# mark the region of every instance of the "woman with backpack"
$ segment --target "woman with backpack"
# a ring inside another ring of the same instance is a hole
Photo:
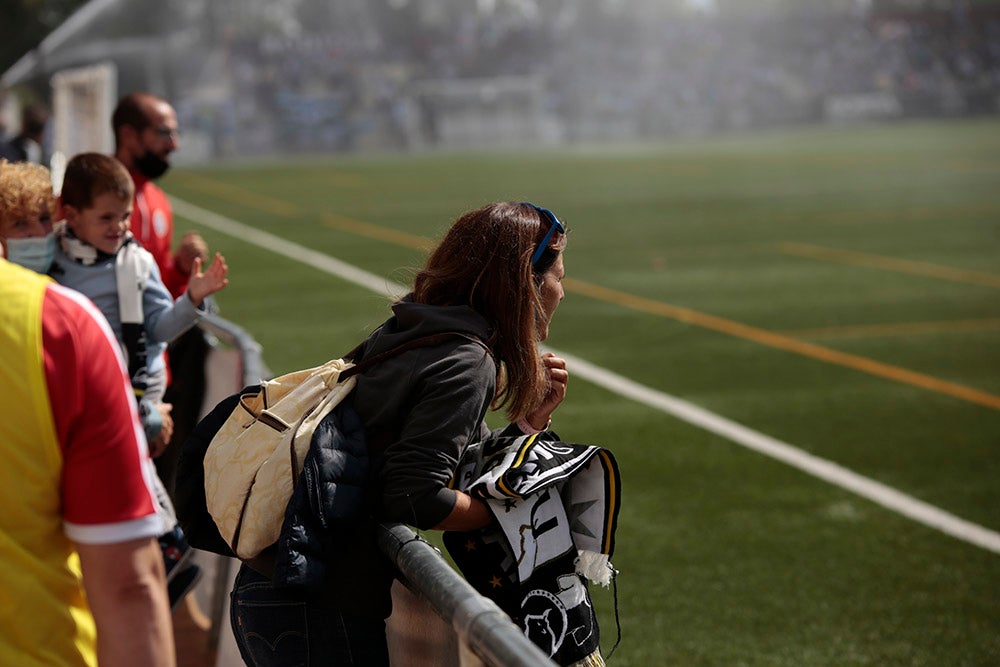
[[[564,398],[568,376],[564,359],[540,353],[537,345],[547,337],[551,319],[563,295],[565,228],[552,212],[529,203],[500,202],[464,214],[453,224],[416,276],[412,292],[392,306],[393,315],[358,348],[361,360],[420,341],[434,341],[406,348],[362,372],[349,399],[362,424],[370,458],[365,517],[331,535],[307,536],[336,543],[325,551],[323,583],[304,594],[280,586],[244,563],[232,591],[231,623],[243,658],[250,665],[389,665],[384,619],[390,615],[394,568],[378,549],[375,530],[379,521],[406,523],[420,529],[467,531],[482,528],[493,520],[484,502],[449,487],[465,447],[490,435],[484,421],[486,410],[504,408],[511,423],[504,431],[513,435],[537,433],[548,428],[551,415]]]

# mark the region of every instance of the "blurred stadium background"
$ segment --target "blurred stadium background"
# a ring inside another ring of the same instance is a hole
[[[622,642],[610,665],[1000,665],[1000,658],[1000,158],[1000,2],[965,0],[698,0],[337,0],[91,0],[53,20],[34,42],[0,54],[8,128],[16,129],[17,105],[38,100],[55,109],[50,141],[63,150],[110,149],[109,108],[120,93],[144,88],[171,98],[180,113],[183,139],[177,167],[162,182],[175,203],[178,229],[197,228],[231,264],[233,283],[219,298],[223,313],[261,341],[268,366],[277,374],[340,355],[386,315],[385,291],[406,280],[429,243],[461,211],[494,199],[531,199],[552,207],[572,227],[566,298],[553,325],[551,345],[574,357],[577,374],[556,428],[567,439],[608,444],[620,459],[625,489],[617,556]],[[610,591],[596,590],[606,652],[615,640],[615,601]],[[344,278],[322,256],[335,257],[367,272],[368,279]],[[0,14],[1,44],[24,39]]]
[[[117,90],[149,89],[172,100],[179,111],[186,143],[179,157],[189,161],[274,154],[562,143],[599,140],[632,140],[804,124],[997,113],[1000,87],[1000,4],[994,0],[443,0],[97,0],[50,2],[9,2],[0,18],[0,40],[3,44],[2,87],[18,91],[9,104],[26,98],[52,101],[52,77],[65,70],[107,63],[113,67]],[[17,116],[8,109],[8,125],[16,128]]]

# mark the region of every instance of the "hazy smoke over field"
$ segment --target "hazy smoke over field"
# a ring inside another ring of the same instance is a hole
[[[188,136],[201,137],[203,150],[213,155],[255,154],[276,152],[381,149],[635,139],[744,130],[788,124],[996,112],[1000,77],[1000,16],[991,3],[848,0],[745,1],[735,0],[419,0],[144,0],[106,3],[108,18],[79,31],[47,62],[67,67],[110,57],[118,64],[119,89],[151,88],[174,99]]]

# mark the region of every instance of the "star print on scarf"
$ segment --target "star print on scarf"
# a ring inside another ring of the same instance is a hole
[[[621,492],[620,473],[611,451],[595,446],[561,442],[553,432],[517,437],[496,435],[467,449],[456,474],[456,487],[484,501],[496,520],[494,524],[480,531],[444,533],[444,544],[460,569],[476,590],[493,600],[520,625],[528,637],[560,664],[572,664],[599,649],[599,629],[584,578],[607,587],[614,573],[611,563]]]

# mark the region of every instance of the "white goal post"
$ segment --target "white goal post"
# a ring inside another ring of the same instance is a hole
[[[68,158],[80,152],[99,152],[109,154],[114,151],[114,138],[111,126],[111,117],[117,101],[117,67],[113,63],[107,62],[85,67],[63,70],[53,75],[51,82],[53,93],[53,153],[59,152]]]

